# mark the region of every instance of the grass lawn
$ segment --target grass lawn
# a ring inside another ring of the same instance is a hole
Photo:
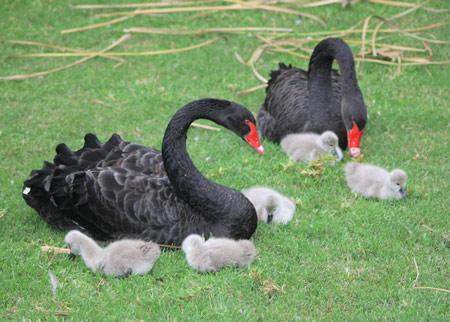
[[[363,160],[390,168],[402,167],[409,175],[407,200],[395,202],[368,200],[353,195],[346,186],[343,174],[343,164],[327,169],[318,177],[304,175],[301,163],[287,166],[288,160],[277,145],[264,142],[266,154],[260,157],[229,131],[213,132],[196,128],[189,131],[188,149],[195,163],[206,176],[222,184],[238,189],[258,185],[270,186],[297,200],[298,208],[293,220],[286,226],[259,224],[253,238],[258,250],[257,260],[247,269],[226,269],[216,274],[198,274],[190,269],[179,251],[164,251],[151,273],[141,277],[118,279],[92,274],[78,257],[73,263],[62,255],[40,252],[41,245],[64,246],[64,233],[50,229],[22,199],[21,188],[31,169],[39,168],[44,160],[52,160],[56,143],[64,142],[74,149],[80,147],[85,133],[94,131],[103,141],[116,131],[125,139],[159,148],[167,122],[176,110],[189,101],[205,97],[223,98],[240,102],[256,113],[264,98],[264,90],[238,97],[237,92],[260,84],[249,67],[241,64],[234,58],[237,51],[246,61],[261,43],[253,34],[227,35],[209,47],[177,54],[126,58],[126,62],[114,69],[115,61],[96,58],[67,70],[43,77],[19,81],[0,81],[0,320],[176,320],[273,321],[296,320],[418,320],[449,321],[450,294],[437,290],[413,288],[416,277],[415,260],[421,272],[416,285],[450,289],[449,115],[450,101],[450,70],[442,65],[408,67],[393,79],[397,67],[367,63],[359,66],[358,77],[369,112],[369,121],[362,143]],[[76,48],[103,49],[122,36],[124,27],[202,27],[273,26],[291,28],[297,33],[349,28],[371,14],[386,17],[408,9],[364,2],[346,10],[337,5],[303,9],[326,20],[326,28],[308,19],[297,20],[293,15],[254,11],[230,11],[198,16],[192,13],[137,17],[109,27],[63,35],[60,30],[104,21],[87,12],[73,9],[71,4],[91,1],[24,1],[2,0],[0,6],[0,76],[46,70],[70,63],[80,58],[18,58],[19,53],[54,52],[58,50],[13,45],[2,40],[30,40]],[[184,47],[211,39],[216,35],[180,36],[135,34],[114,51],[132,52]],[[449,20],[450,13],[433,13],[421,9],[395,21],[403,27],[416,27]],[[264,77],[282,61],[306,68],[307,61],[284,53],[265,53],[256,65]],[[430,44],[434,61],[450,60],[449,44]],[[393,34],[383,42],[422,47],[421,41]],[[421,34],[430,38],[430,32],[441,40],[450,40],[449,25]],[[48,275],[49,268],[58,277],[59,285],[56,296],[52,296]],[[433,0],[425,5],[434,8],[450,7],[445,1]]]

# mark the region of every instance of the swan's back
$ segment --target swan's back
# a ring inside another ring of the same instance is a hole
[[[256,258],[256,249],[253,243],[249,240],[235,240],[227,238],[216,238],[212,237],[206,241],[198,235],[189,235],[183,242],[182,248],[186,255],[186,260],[191,267],[201,272],[212,271],[217,271],[226,266],[234,266],[241,267],[249,264]]]
[[[239,241],[223,238],[211,238],[205,242],[206,251],[213,267],[217,270],[224,266],[235,266],[239,267],[246,266],[254,260],[256,255],[256,249],[253,243],[249,240],[237,240]]]
[[[37,210],[40,216],[51,226],[65,231],[75,229],[88,233],[97,240],[108,240],[126,237],[137,237],[162,243],[181,243],[182,236],[188,234],[191,227],[187,222],[196,223],[199,229],[204,228],[200,216],[196,216],[187,204],[177,196],[165,172],[161,155],[157,150],[122,140],[119,135],[114,135],[105,144],[101,144],[94,135],[87,135],[82,149],[73,152],[64,144],[58,145],[54,163],[46,162],[43,168],[32,172],[32,177],[24,183],[24,191],[23,196],[28,205]]]
[[[352,162],[346,164],[345,169],[346,180],[348,185],[353,192],[361,193],[363,195],[367,197],[378,196],[389,178],[389,173],[384,169],[374,165]]]
[[[124,239],[110,244],[104,249],[103,270],[107,275],[121,275],[129,270],[130,270],[132,274],[144,274],[150,270],[160,255],[161,251],[158,245],[152,242],[147,242],[140,240],[128,240]]]
[[[310,133],[300,133],[298,134],[291,134],[287,135],[281,140],[280,144],[283,150],[287,153],[292,154],[295,150],[300,149],[305,151],[309,151],[317,149],[321,149],[320,142],[319,143],[320,137],[318,134]]]

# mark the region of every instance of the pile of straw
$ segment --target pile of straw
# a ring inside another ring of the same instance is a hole
[[[314,46],[320,40],[327,37],[341,37],[354,48],[355,58],[360,66],[364,62],[396,66],[395,76],[401,73],[404,67],[435,64],[449,64],[450,61],[434,61],[430,44],[441,45],[450,44],[449,40],[439,40],[432,36],[423,36],[424,31],[428,35],[434,30],[445,27],[449,24],[448,20],[424,26],[403,28],[397,21],[420,10],[435,13],[448,12],[448,10],[430,8],[426,6],[427,1],[418,3],[384,0],[367,0],[371,4],[405,8],[401,12],[390,17],[368,16],[355,25],[343,30],[298,33],[291,28],[284,28],[257,26],[191,29],[187,27],[183,28],[153,28],[145,26],[130,27],[123,30],[124,34],[110,46],[98,51],[83,50],[31,41],[17,40],[8,40],[13,45],[34,46],[54,49],[56,52],[24,54],[20,56],[29,58],[40,57],[79,57],[76,61],[50,70],[32,73],[9,76],[0,76],[0,80],[20,80],[43,76],[71,68],[94,58],[99,57],[116,61],[115,69],[126,61],[123,57],[136,56],[145,56],[170,54],[193,50],[211,45],[217,41],[222,34],[235,35],[252,33],[260,43],[249,59],[246,63],[239,54],[235,53],[236,59],[241,63],[247,65],[261,84],[239,93],[247,94],[265,87],[267,80],[257,71],[256,64],[265,53],[284,53],[300,59],[308,60]],[[143,15],[169,15],[177,13],[194,14],[212,14],[229,11],[263,11],[267,14],[275,14],[292,15],[310,20],[322,26],[326,25],[321,17],[302,11],[314,7],[340,5],[344,7],[351,5],[359,5],[359,0],[321,0],[301,3],[293,0],[252,0],[248,1],[236,0],[204,0],[200,1],[169,1],[149,3],[105,5],[77,5],[72,9],[87,11],[108,20],[95,24],[61,30],[61,34],[69,34],[107,27]],[[169,36],[195,36],[213,34],[215,37],[188,47],[139,52],[111,51],[130,39],[133,33]],[[401,35],[403,39],[413,39],[418,45],[408,46],[387,42],[394,35]]]

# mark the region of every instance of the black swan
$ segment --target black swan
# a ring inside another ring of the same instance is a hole
[[[73,230],[66,234],[64,241],[69,247],[72,255],[80,255],[88,268],[94,272],[99,272],[117,277],[126,277],[130,275],[143,275],[150,271],[161,253],[159,245],[150,241],[125,239],[113,242],[103,249],[92,239],[86,235],[76,230]]]
[[[249,239],[256,229],[257,221],[256,211],[250,201],[241,193],[210,181],[196,169],[186,150],[186,137],[189,126],[195,120],[201,118],[208,119],[234,132],[261,154],[263,150],[259,140],[253,115],[243,106],[225,100],[203,99],[186,104],[173,116],[166,129],[162,145],[162,154],[155,149],[124,141],[116,133],[103,146],[93,134],[86,135],[83,149],[73,152],[64,144],[57,145],[54,163],[45,162],[42,169],[32,171],[31,178],[24,182],[23,197],[29,206],[35,209],[48,224],[62,230],[79,230],[98,240],[110,240],[129,238],[149,240],[162,244],[180,245],[184,238],[193,233],[238,239]]]
[[[182,245],[182,249],[184,252],[188,263],[192,268],[201,272],[219,271],[222,267],[230,266],[241,267],[249,265],[256,258],[256,249],[252,241],[244,239],[240,240],[234,240],[226,238],[216,238],[212,237],[205,241],[204,237],[194,234],[187,236]]]
[[[360,156],[360,141],[367,118],[367,110],[356,77],[353,58],[351,50],[343,40],[336,38],[328,38],[320,42],[315,48],[310,59],[308,72],[280,63],[279,70],[272,72],[266,92],[266,99],[258,114],[258,124],[263,138],[278,143],[288,134],[309,132],[322,133],[328,130],[337,134],[339,138],[339,144],[342,149],[346,149],[348,141],[350,156],[355,157]],[[334,58],[339,65],[341,75],[331,68]]]

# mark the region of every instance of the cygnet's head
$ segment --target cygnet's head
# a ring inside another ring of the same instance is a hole
[[[248,257],[249,258],[253,259],[256,255],[256,249],[254,243],[249,240],[239,240],[238,243],[240,246],[243,252],[243,255]]]
[[[75,255],[79,255],[81,251],[81,245],[82,241],[85,237],[85,235],[80,232],[76,230],[73,230],[66,234],[66,235],[64,240],[70,249],[71,254]]]
[[[338,144],[338,138],[336,134],[334,132],[330,131],[325,131],[327,132],[323,132],[320,136],[320,140],[323,148],[328,151],[330,152],[334,151]]]
[[[278,205],[278,201],[275,195],[269,195],[267,198],[266,210],[267,214],[267,223],[271,223],[273,219],[274,214],[277,209]]]
[[[184,239],[182,243],[182,250],[186,253],[191,251],[192,249],[197,248],[198,248],[203,245],[205,241],[204,238],[199,235],[195,234],[191,234]]]
[[[406,196],[407,174],[402,170],[398,169],[394,169],[390,174],[389,179],[389,186],[392,191],[400,198],[402,198]]]

